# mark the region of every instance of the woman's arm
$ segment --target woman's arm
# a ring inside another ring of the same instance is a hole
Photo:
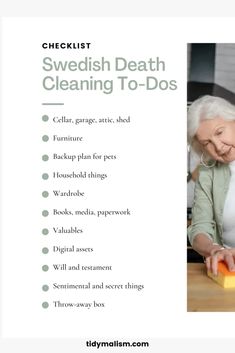
[[[192,222],[188,229],[188,237],[191,244],[199,253],[204,255],[205,257],[203,245],[212,245],[215,241],[217,244],[216,229],[216,225],[214,217],[212,187],[213,183],[213,179],[212,172],[210,169],[200,166],[200,172],[198,180],[196,181],[194,193],[194,201],[192,209]],[[200,238],[198,240],[199,244],[195,243],[195,247],[193,246],[194,238],[198,237],[200,234]],[[211,243],[208,243],[208,240],[211,240]]]
[[[221,246],[222,240],[217,239],[216,232],[216,226],[214,218],[214,198],[212,194],[212,190],[213,178],[211,169],[200,167],[200,174],[195,186],[195,194],[192,223],[188,230],[189,239],[193,248],[200,254],[206,258],[206,263],[207,269],[216,275],[219,261],[224,261],[227,265],[230,271],[235,271],[235,248],[225,250],[222,244]],[[216,244],[219,240],[220,244]]]
[[[209,237],[204,234],[199,234],[194,237],[194,238],[192,246],[194,250],[198,252],[201,255],[205,257],[212,256],[214,253],[215,252],[221,249],[223,249],[222,245],[217,244],[213,243],[213,242]]]
[[[227,249],[222,246],[218,244],[213,243],[205,234],[199,234],[195,236],[192,247],[199,253],[206,258],[206,264],[207,270],[211,272],[215,275],[217,275],[218,262],[220,261],[224,261],[227,265],[229,270],[231,271],[235,271],[235,248],[233,248]]]

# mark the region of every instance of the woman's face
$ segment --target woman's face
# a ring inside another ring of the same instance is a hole
[[[210,120],[205,120],[201,122],[198,129],[196,134],[196,138],[202,147],[202,149],[206,152],[215,160],[219,161],[223,163],[228,163],[235,160],[235,121],[228,121],[221,118],[215,118]]]

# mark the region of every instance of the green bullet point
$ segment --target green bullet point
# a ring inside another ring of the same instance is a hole
[[[49,250],[48,248],[44,247],[42,250],[43,255],[44,254],[48,254]]]
[[[50,139],[49,138],[47,135],[43,135],[45,136],[42,136],[42,140],[45,142],[46,142]]]
[[[42,179],[47,180],[49,177],[50,176],[46,173],[43,173],[42,175]]]
[[[42,233],[43,235],[47,235],[49,232],[49,230],[45,228],[43,230],[42,228]]]
[[[47,285],[43,285],[42,288],[43,291],[48,291],[49,290],[49,286]]]
[[[43,210],[42,213],[43,216],[46,217],[50,214],[49,213],[47,210]]]
[[[43,161],[48,161],[49,160],[49,156],[47,155],[43,155],[42,158]]]
[[[48,302],[43,302],[42,305],[43,308],[46,309],[50,306],[49,305]]]
[[[49,118],[48,115],[43,115],[42,118],[43,121],[46,122],[50,119]]]
[[[43,271],[46,272],[49,270],[49,266],[47,265],[43,265],[42,268]]]
[[[47,191],[43,191],[42,194],[43,197],[46,198],[50,195],[49,194]]]

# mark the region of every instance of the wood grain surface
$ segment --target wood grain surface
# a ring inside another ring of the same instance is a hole
[[[188,282],[187,286],[188,290],[187,304],[188,312],[231,312],[235,311],[235,289],[225,289],[216,283],[211,279],[207,276],[205,264],[193,263],[188,263]]]

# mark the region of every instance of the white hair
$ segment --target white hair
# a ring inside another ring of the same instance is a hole
[[[194,101],[190,107],[188,111],[188,141],[197,153],[201,153],[201,149],[199,144],[195,138],[196,133],[199,127],[200,122],[204,120],[214,119],[219,117],[225,120],[235,120],[235,106],[233,105],[223,98],[206,95]]]

